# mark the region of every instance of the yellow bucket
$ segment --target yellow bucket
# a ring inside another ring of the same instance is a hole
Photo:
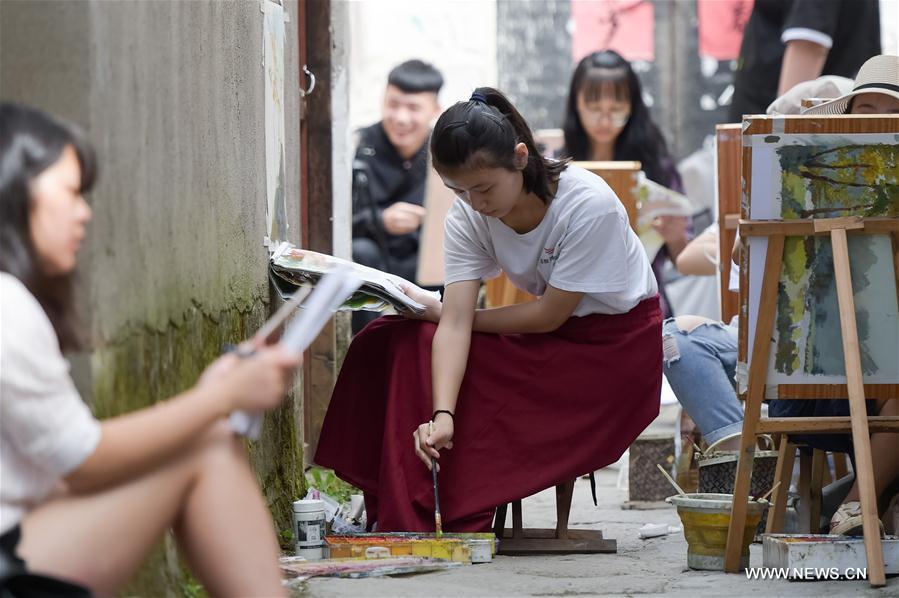
[[[665,500],[676,506],[684,528],[684,533],[688,543],[687,564],[691,569],[706,570],[723,570],[726,544],[733,496],[729,494],[690,493],[672,496]],[[749,547],[752,541],[758,524],[768,502],[750,500],[742,539],[740,567],[746,569],[749,565]]]

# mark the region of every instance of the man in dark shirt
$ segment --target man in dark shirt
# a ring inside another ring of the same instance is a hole
[[[428,141],[431,123],[439,114],[438,94],[443,82],[442,74],[432,66],[420,60],[409,60],[396,67],[390,72],[384,98],[381,121],[361,130],[354,163],[353,214],[353,261],[392,273],[415,282],[418,256],[420,228],[425,212],[423,205],[428,166]],[[353,317],[353,331],[357,332],[378,314],[357,311]]]
[[[743,114],[763,114],[770,103],[798,83],[825,75],[838,75],[852,79],[860,67],[868,58],[881,53],[879,9],[879,0],[755,0],[753,11],[745,29],[734,87],[734,97],[729,113],[729,122],[740,122]]]

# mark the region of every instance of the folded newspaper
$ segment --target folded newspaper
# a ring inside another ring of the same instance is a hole
[[[356,277],[362,281],[360,288],[341,306],[340,310],[354,310],[381,311],[389,305],[400,311],[410,311],[417,314],[424,314],[426,307],[411,298],[402,291],[400,285],[405,285],[425,293],[429,292],[398,276],[329,255],[298,248],[285,241],[273,253],[270,260],[270,277],[281,295],[286,298],[292,295],[301,284],[315,285],[324,274],[344,266]],[[439,293],[431,292],[435,297],[439,298]]]

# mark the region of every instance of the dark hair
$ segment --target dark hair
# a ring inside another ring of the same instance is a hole
[[[525,191],[536,195],[547,204],[553,199],[550,188],[567,166],[567,160],[561,161],[543,158],[538,150],[529,127],[524,119],[507,98],[498,90],[488,87],[479,87],[472,95],[472,99],[466,102],[458,102],[443,113],[438,120],[431,135],[430,150],[435,169],[441,170],[461,168],[504,168],[508,170],[517,170],[514,161],[514,148],[519,143],[524,143],[529,151],[528,162],[522,172]]]
[[[388,77],[388,85],[393,85],[405,93],[414,93],[429,92],[438,93],[443,86],[444,80],[440,72],[434,66],[417,59],[413,59],[402,63],[391,70]]]
[[[17,277],[36,298],[46,313],[54,328],[63,351],[80,347],[73,295],[73,276],[69,274],[50,276],[42,270],[30,233],[29,221],[31,206],[30,184],[34,179],[58,160],[66,146],[72,146],[76,150],[81,172],[81,191],[86,192],[92,187],[96,174],[95,156],[92,148],[78,128],[61,122],[41,111],[13,103],[0,103],[0,270]]]
[[[571,80],[563,127],[565,144],[564,154],[576,160],[590,160],[590,144],[588,135],[580,120],[577,109],[578,92],[584,92],[586,101],[595,101],[606,95],[613,95],[615,99],[630,102],[630,117],[614,143],[614,160],[639,160],[648,178],[662,185],[679,187],[681,183],[661,132],[652,120],[647,107],[643,100],[640,82],[629,62],[613,50],[604,50],[587,55],[578,63]]]

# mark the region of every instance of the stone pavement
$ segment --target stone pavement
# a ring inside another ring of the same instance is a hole
[[[593,505],[588,481],[580,478],[576,484],[571,514],[571,528],[603,529],[605,537],[618,539],[618,555],[578,555],[566,556],[496,557],[492,563],[467,566],[449,571],[391,578],[356,579],[314,578],[297,587],[295,596],[335,597],[350,596],[622,596],[641,595],[738,597],[743,596],[899,596],[899,578],[888,579],[887,588],[873,589],[864,581],[826,581],[804,582],[748,580],[744,574],[690,571],[686,566],[686,542],[682,533],[640,541],[637,530],[645,523],[663,523],[681,526],[674,507],[641,511],[620,509],[628,494],[616,488],[617,471],[607,469],[597,473],[599,507]],[[553,527],[555,523],[554,489],[524,500],[523,513],[525,527]],[[751,547],[751,566],[761,567],[761,544]]]

